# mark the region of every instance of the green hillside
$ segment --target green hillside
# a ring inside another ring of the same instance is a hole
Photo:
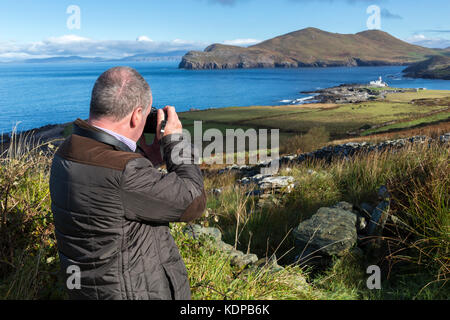
[[[443,54],[443,52],[410,44],[394,37],[385,32],[377,30],[371,30],[353,34],[344,34],[332,33],[313,28],[308,28],[279,36],[247,48],[217,44],[211,45],[202,52],[196,51],[191,51],[184,56],[179,68],[194,69],[258,68],[269,67],[297,67],[308,66],[312,67],[347,66],[401,65],[408,64],[424,60],[430,56]]]
[[[434,56],[427,60],[413,64],[403,71],[407,77],[419,78],[442,79],[446,80],[450,80],[450,57],[446,56]]]

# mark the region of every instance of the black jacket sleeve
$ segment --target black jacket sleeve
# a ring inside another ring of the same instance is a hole
[[[169,174],[164,174],[155,169],[149,160],[145,158],[132,159],[125,167],[122,178],[120,191],[126,217],[131,220],[161,223],[174,222],[187,222],[199,218],[205,210],[206,204],[206,195],[204,190],[203,177],[199,167],[194,162],[194,148],[183,139],[181,134],[173,134],[162,138],[161,145]],[[189,158],[185,157],[183,162],[179,163],[175,153],[179,150],[189,151]]]

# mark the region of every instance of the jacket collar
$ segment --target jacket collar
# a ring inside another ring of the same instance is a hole
[[[113,136],[91,125],[87,122],[83,120],[78,118],[73,125],[73,134],[74,134],[95,140],[99,142],[113,146],[118,151],[133,152],[126,144],[120,141]],[[137,152],[140,148],[137,148],[136,151]]]

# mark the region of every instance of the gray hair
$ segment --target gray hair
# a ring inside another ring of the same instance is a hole
[[[152,99],[150,87],[146,81],[135,69],[128,67],[115,67],[104,72],[97,80],[93,88],[90,106],[90,113],[94,118],[111,117],[116,121],[120,121],[136,109],[136,108],[141,107],[146,111],[150,104]]]

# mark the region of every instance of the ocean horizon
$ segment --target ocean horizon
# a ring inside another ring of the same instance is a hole
[[[135,62],[123,64],[137,69],[149,83],[152,89],[154,106],[160,108],[169,105],[175,106],[178,112],[199,109],[260,105],[265,106],[290,104],[294,101],[302,102],[308,95],[299,93],[303,91],[312,91],[347,83],[367,83],[381,76],[391,87],[408,88],[422,88],[438,90],[450,90],[450,81],[440,80],[404,78],[402,74],[403,66],[367,67],[302,68],[288,69],[240,69],[218,70],[188,70],[178,69],[178,62]],[[10,133],[17,124],[17,131],[24,131],[48,125],[65,123],[80,118],[88,118],[91,91],[95,81],[101,73],[112,67],[117,66],[117,62],[100,62],[98,63],[76,63],[72,64],[40,63],[0,64],[0,134]]]

